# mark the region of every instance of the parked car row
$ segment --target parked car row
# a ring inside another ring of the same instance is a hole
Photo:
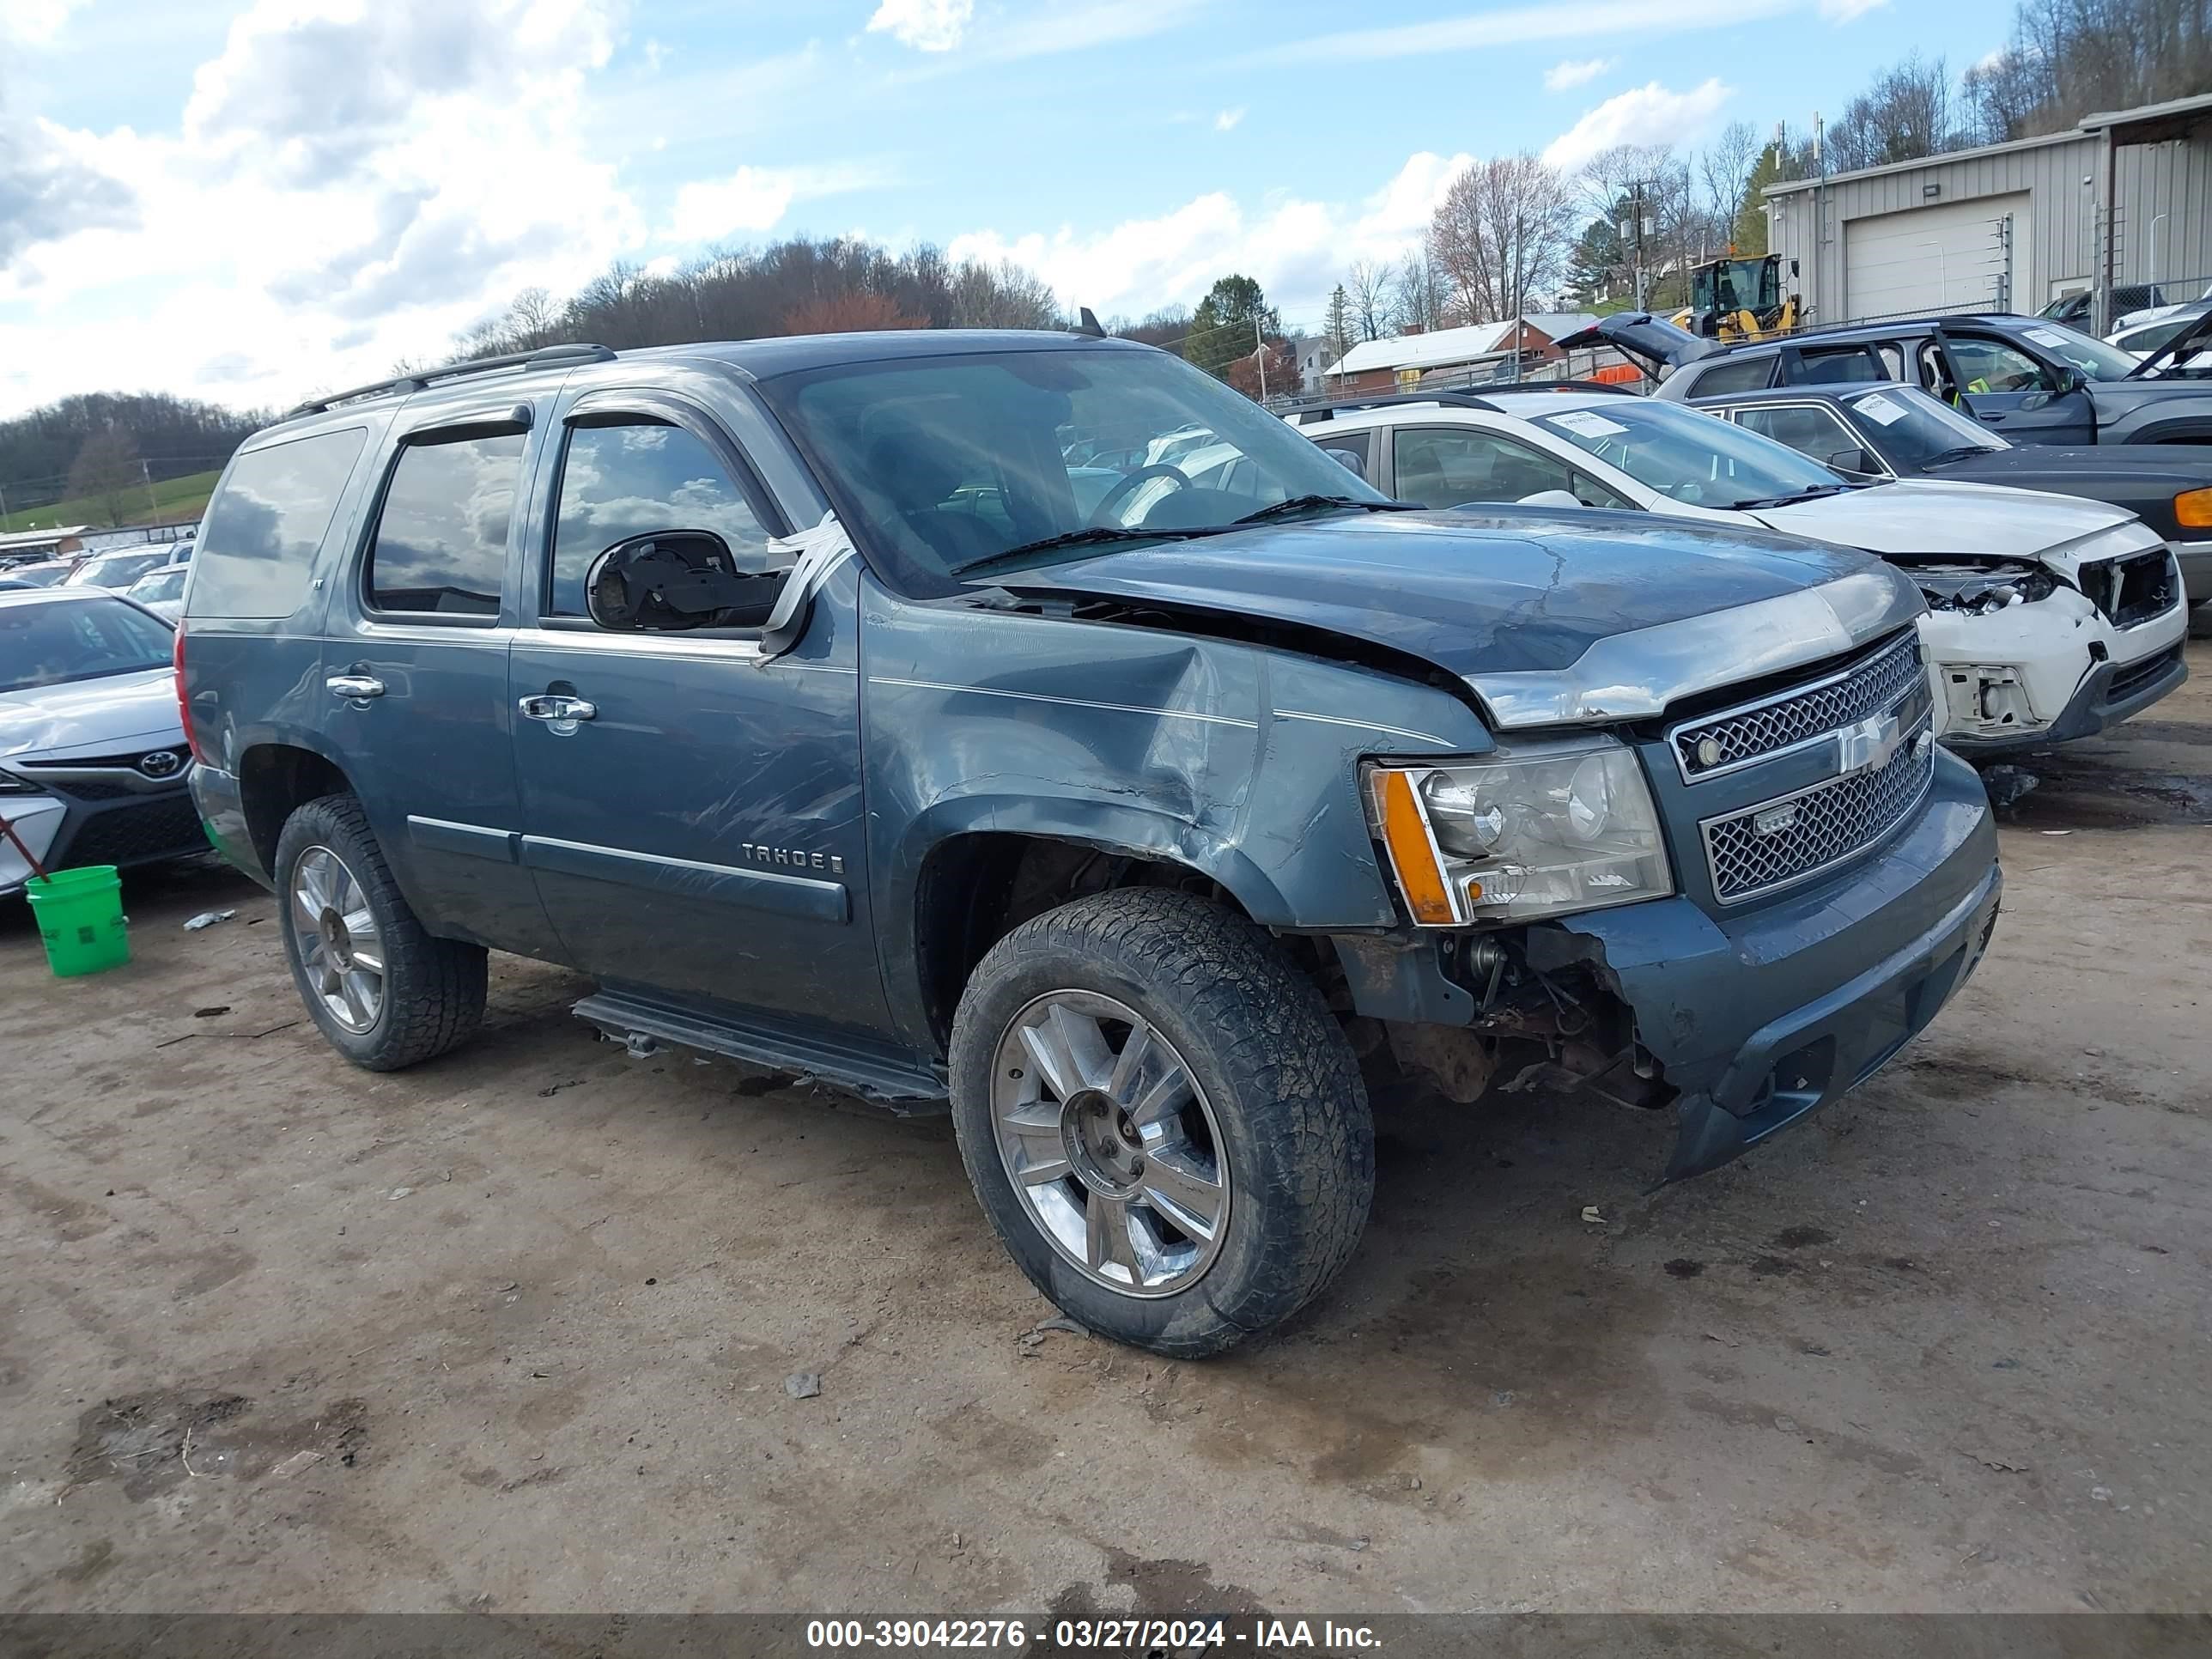
[[[1385,493],[1433,508],[1527,505],[1594,508],[1757,526],[1881,556],[1917,586],[1929,608],[1918,624],[1935,686],[1937,737],[1958,752],[1984,759],[2098,732],[2156,702],[2185,680],[2187,617],[2180,572],[2165,538],[2136,514],[2106,501],[1887,471],[1824,403],[1791,394],[1741,394],[1725,417],[1610,388],[1565,386],[1482,394],[1419,394],[1321,406],[1292,416],[1301,429]],[[1959,450],[1982,442],[1971,423],[1905,388],[1857,388],[1845,402],[1852,419],[1883,434],[1899,457],[1948,436]],[[2150,475],[2169,499],[2192,490],[2212,508],[2212,465],[2189,475],[2174,459]],[[1911,440],[1889,432],[1911,422],[1927,426]]]

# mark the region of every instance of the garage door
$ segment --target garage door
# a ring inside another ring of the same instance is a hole
[[[1852,319],[1972,307],[2008,307],[2012,249],[2027,246],[2029,196],[2023,193],[1930,206],[1847,222],[1844,228],[1846,315]]]

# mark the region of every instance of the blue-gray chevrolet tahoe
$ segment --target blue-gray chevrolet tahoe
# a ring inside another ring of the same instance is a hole
[[[576,345],[426,373],[312,404],[249,441],[225,471],[201,534],[178,653],[198,803],[221,849],[281,897],[282,935],[304,1005],[335,1048],[372,1070],[422,1062],[468,1038],[483,1016],[488,947],[570,965],[598,981],[576,1012],[639,1053],[669,1044],[834,1081],[897,1108],[950,1107],[968,1173],[1004,1244],[1037,1286],[1090,1328],[1169,1355],[1202,1355],[1285,1319],[1331,1279],[1360,1237],[1373,1187],[1372,1080],[1418,1081],[1471,1103],[1494,1080],[1567,1087],[1678,1118],[1677,1176],[1722,1163],[1861,1082],[1930,1021],[1985,950],[2000,899],[1995,839],[1982,786],[1933,741],[1912,584],[1879,562],[1783,538],[1606,513],[1504,507],[1482,515],[1404,511],[1273,416],[1168,353],[1089,335],[912,331],[616,352]]]

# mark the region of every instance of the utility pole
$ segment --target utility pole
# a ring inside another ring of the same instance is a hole
[[[1260,319],[1255,313],[1254,319],[1255,344],[1261,392],[1261,400],[1264,405],[1267,395],[1264,340],[1261,333]]]
[[[1645,309],[1645,282],[1643,252],[1644,220],[1642,198],[1643,185],[1641,180],[1632,180],[1630,190],[1633,230],[1633,288],[1636,310]]]
[[[150,515],[155,520],[159,519],[159,509],[155,490],[150,479],[150,462],[142,458],[141,463],[142,478],[147,490]]]

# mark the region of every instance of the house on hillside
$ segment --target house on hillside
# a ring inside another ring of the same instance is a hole
[[[1396,337],[1362,343],[1326,369],[1322,389],[1331,395],[1383,392],[1419,388],[1425,378],[1449,370],[1449,379],[1470,382],[1497,376],[1510,377],[1517,362],[1522,373],[1562,357],[1554,340],[1594,323],[1595,318],[1582,313],[1531,313],[1513,322],[1498,322],[1430,331],[1417,328]]]

